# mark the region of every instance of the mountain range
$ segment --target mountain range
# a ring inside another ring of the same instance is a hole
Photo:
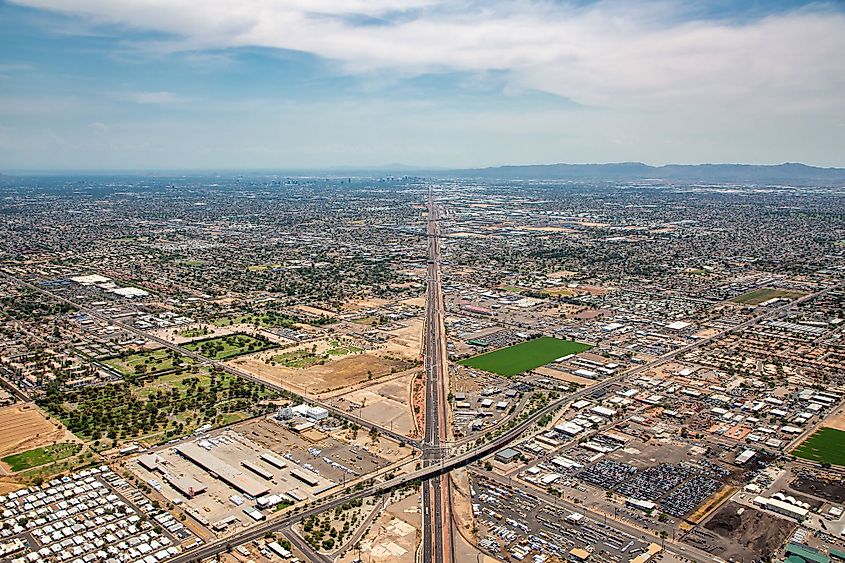
[[[826,168],[810,166],[799,163],[787,163],[776,165],[726,164],[712,164],[652,166],[637,162],[599,164],[575,164],[513,165],[473,169],[442,170],[430,172],[433,176],[494,179],[581,180],[645,180],[652,179],[665,181],[694,182],[789,183],[804,185],[845,186],[845,168]]]

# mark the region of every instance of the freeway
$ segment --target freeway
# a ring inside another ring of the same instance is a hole
[[[439,502],[434,498],[435,507],[449,501],[442,493],[448,486],[442,484],[441,477],[453,469],[465,466],[495,452],[518,439],[544,416],[555,412],[570,402],[595,391],[613,384],[722,337],[729,332],[745,328],[767,318],[782,315],[797,304],[824,294],[839,286],[832,286],[756,316],[740,324],[670,352],[648,363],[549,403],[490,441],[457,455],[445,455],[438,438],[436,447],[428,443],[435,435],[434,425],[438,426],[435,434],[440,437],[445,430],[445,422],[440,415],[432,417],[432,430],[426,425],[426,446],[423,451],[429,455],[429,461],[418,470],[380,483],[376,483],[357,491],[320,501],[310,506],[280,514],[232,536],[196,547],[173,558],[173,563],[185,563],[210,557],[226,551],[230,546],[242,544],[262,537],[267,533],[284,529],[299,521],[332,509],[350,500],[377,495],[419,481],[431,482],[429,502],[439,489],[441,493]],[[252,375],[208,359],[127,325],[116,322],[104,315],[88,310],[69,300],[3,272],[4,277],[73,306],[79,310],[185,354],[190,357],[219,367],[233,374],[268,385],[265,381],[258,380]],[[326,406],[335,414],[393,437],[392,433],[335,408]],[[431,412],[440,411],[436,406],[446,378],[440,378],[439,384],[427,389],[435,401]],[[429,555],[435,542],[438,534],[430,534]],[[440,343],[436,345],[441,348],[431,351],[432,357],[444,354]],[[442,293],[438,306],[442,321]],[[405,442],[420,445],[401,436]],[[429,245],[438,244],[430,240]],[[439,285],[439,272],[436,281]],[[427,419],[429,414],[427,401]]]
[[[444,304],[440,273],[440,248],[437,207],[434,201],[433,190],[429,187],[428,202],[427,239],[428,255],[426,304],[424,333],[425,343],[425,425],[423,465],[429,467],[443,463],[443,451],[439,445],[448,438],[448,393],[447,366],[445,350]],[[422,558],[424,562],[442,563],[451,561],[452,548],[451,483],[445,474],[438,474],[422,483],[423,525]]]
[[[333,415],[347,420],[362,427],[375,430],[381,434],[402,443],[408,444],[415,448],[420,449],[421,445],[418,441],[411,439],[404,435],[360,417],[352,413],[309,397],[299,395],[283,387],[259,378],[251,373],[215,360],[206,357],[167,340],[154,335],[94,310],[65,297],[4,272],[0,272],[1,275],[11,282],[41,293],[73,307],[80,312],[111,324],[145,339],[182,354],[206,365],[217,368],[228,373],[263,385],[279,392],[298,396],[304,400],[317,404],[328,410]]]

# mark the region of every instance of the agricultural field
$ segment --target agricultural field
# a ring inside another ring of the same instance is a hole
[[[45,416],[39,409],[30,404],[22,405],[18,404],[0,408],[0,457],[25,451],[65,439],[66,431]]]
[[[77,454],[81,450],[82,445],[78,443],[60,443],[58,444],[36,448],[25,452],[4,457],[1,461],[9,466],[12,471],[16,472],[62,460]]]
[[[757,305],[774,298],[796,299],[805,295],[805,293],[794,291],[770,288],[765,288],[751,291],[733,298],[732,301],[747,305]]]
[[[561,357],[589,350],[592,345],[571,341],[567,341],[549,337],[541,337],[463,360],[459,363],[466,366],[501,375],[507,377],[511,377],[535,368],[548,364]]]
[[[216,360],[223,360],[254,352],[262,351],[276,347],[276,345],[264,339],[241,333],[230,334],[232,335],[221,336],[203,340],[195,341],[184,344],[184,348]]]
[[[222,426],[265,411],[271,407],[260,404],[262,400],[276,398],[275,393],[261,385],[220,371],[199,370],[195,368],[130,382],[126,381],[104,386],[67,389],[59,385],[49,386],[38,404],[62,421],[68,429],[81,438],[93,442],[97,450],[130,440],[140,440],[153,445],[188,434],[203,425]]]
[[[150,350],[142,350],[135,352],[129,352],[106,360],[102,362],[125,376],[134,376],[153,375],[187,367],[193,364],[193,360],[173,350],[165,348]]]
[[[792,451],[792,454],[800,458],[835,465],[845,466],[845,431],[825,427],[819,429]]]

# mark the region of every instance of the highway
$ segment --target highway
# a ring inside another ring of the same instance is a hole
[[[782,315],[797,304],[831,291],[836,286],[825,289],[751,318],[738,325],[670,352],[648,363],[551,402],[497,437],[462,454],[449,456],[439,447],[446,434],[447,417],[445,365],[445,351],[443,347],[443,302],[439,268],[439,242],[437,236],[429,236],[429,278],[426,313],[426,423],[424,444],[420,444],[363,420],[347,412],[325,405],[332,413],[423,449],[424,462],[419,470],[384,482],[373,484],[359,491],[337,496],[278,515],[230,537],[208,543],[184,552],[170,560],[176,563],[186,563],[222,553],[231,546],[238,545],[263,537],[266,533],[285,529],[299,521],[332,509],[349,500],[377,495],[419,480],[423,482],[423,502],[425,506],[423,544],[424,561],[448,561],[451,557],[451,520],[449,516],[450,496],[449,484],[441,478],[451,470],[471,463],[495,452],[516,440],[546,414],[555,412],[570,402],[618,382],[624,378],[649,369],[679,355],[723,337],[726,333],[750,326],[764,319]],[[181,347],[113,319],[6,273],[1,274],[9,280],[76,307],[80,311],[162,345],[241,377],[274,387],[248,373],[201,356]],[[431,212],[428,227],[436,232],[436,209],[432,226]],[[431,198],[428,205],[433,209]]]
[[[448,439],[448,370],[445,351],[444,304],[440,272],[440,246],[437,208],[430,186],[428,197],[427,243],[428,251],[427,286],[424,333],[425,345],[425,424],[423,465],[427,467],[436,466],[443,463],[443,451],[439,446]],[[422,483],[423,525],[422,558],[424,562],[444,563],[452,561],[451,484],[446,474],[438,474]]]

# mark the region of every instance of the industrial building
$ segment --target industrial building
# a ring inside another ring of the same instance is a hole
[[[175,447],[178,453],[204,470],[223,481],[237,490],[254,498],[262,496],[270,492],[269,487],[238,469],[221,460],[205,449],[193,442],[189,442]]]

